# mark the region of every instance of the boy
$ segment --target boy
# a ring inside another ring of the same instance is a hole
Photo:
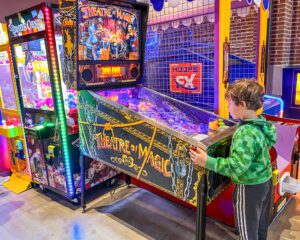
[[[190,150],[191,159],[196,164],[223,175],[229,176],[236,185],[233,196],[236,227],[240,235],[240,239],[259,240],[265,240],[267,236],[271,200],[272,184],[271,178],[272,174],[272,170],[269,153],[269,149],[276,141],[276,132],[275,127],[261,116],[257,116],[256,111],[262,107],[264,92],[262,87],[252,79],[241,79],[229,85],[226,91],[226,98],[229,103],[229,111],[234,119],[240,120],[238,127],[232,139],[232,143],[229,157],[225,158],[215,158],[208,156],[206,152],[199,148],[195,151]]]

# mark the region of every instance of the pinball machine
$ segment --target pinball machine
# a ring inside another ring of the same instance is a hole
[[[187,205],[196,207],[199,185],[202,176],[207,176],[208,187],[207,204],[215,206],[214,200],[225,189],[230,186],[230,179],[200,167],[194,165],[189,156],[189,148],[200,145],[214,156],[228,156],[231,138],[235,129],[235,123],[199,108],[187,104],[143,86],[143,64],[146,35],[148,5],[131,1],[114,1],[107,4],[107,1],[88,1],[78,0],[77,5],[77,75],[79,127],[82,154],[105,164],[126,174],[137,182],[142,183]],[[227,216],[229,202],[221,204],[217,209],[220,216]],[[174,66],[174,71],[182,72],[189,70],[190,66]],[[221,217],[226,223],[227,217]]]
[[[207,215],[229,225],[234,226],[232,195],[234,187],[230,179],[200,167],[194,166],[189,157],[189,148],[199,145],[213,156],[228,156],[231,138],[235,130],[235,123],[211,113],[145,87],[143,74],[155,69],[144,69],[145,46],[147,15],[147,5],[130,1],[112,1],[108,5],[107,1],[90,1],[78,0],[77,5],[77,84],[78,90],[79,128],[82,154],[95,160],[100,161],[130,176],[134,183],[144,187],[182,204],[194,207],[201,207],[197,201],[201,177],[205,174],[207,179],[207,202],[200,202],[202,206],[207,204]],[[179,84],[170,87],[179,88],[178,85],[184,85],[201,92],[201,63],[195,64],[174,64],[170,65],[171,72],[181,75],[180,79],[175,77]],[[278,190],[284,179],[277,171],[275,161],[273,177],[274,181],[274,202],[271,220],[278,214],[291,194],[282,192],[281,198]],[[272,99],[269,103],[277,114],[281,114],[282,107],[281,103]],[[194,79],[199,85],[192,81],[187,83],[183,80],[195,69],[199,74]],[[283,174],[292,168],[279,166]],[[291,157],[286,162],[285,166],[291,166]],[[272,157],[273,161],[277,158],[272,150]],[[184,93],[189,94],[189,89],[185,89]],[[147,79],[159,84],[155,79]]]

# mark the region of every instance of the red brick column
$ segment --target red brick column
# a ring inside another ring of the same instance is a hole
[[[231,18],[230,35],[230,48],[231,54],[252,62],[256,62],[256,40],[257,32],[256,34],[257,26],[258,14],[252,6],[250,12],[246,17],[241,17],[237,15],[236,10],[237,9],[233,10]]]
[[[271,23],[271,34],[269,42],[270,44],[270,65],[267,84],[267,93],[282,96],[282,69],[287,66],[300,65],[300,0],[273,0],[273,7]]]
[[[289,64],[290,55],[291,41],[292,30],[293,8],[293,2],[296,0],[273,0],[273,9],[271,23],[270,52],[270,65],[284,65]]]
[[[291,45],[290,64],[293,65],[300,65],[300,0],[296,0],[292,1],[294,5],[293,6],[293,11],[292,28],[291,41]]]

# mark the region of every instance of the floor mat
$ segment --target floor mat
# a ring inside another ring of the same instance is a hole
[[[29,178],[25,176],[21,176],[13,173],[10,178],[9,180],[4,183],[3,182],[3,186],[15,193],[19,194],[20,193],[26,191],[29,187],[31,183],[30,179],[27,179]]]

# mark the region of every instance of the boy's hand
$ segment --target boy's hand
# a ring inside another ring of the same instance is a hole
[[[190,155],[191,159],[194,163],[194,164],[198,165],[202,167],[205,167],[207,157],[207,153],[200,148],[198,147],[195,151],[191,149],[190,151]]]

